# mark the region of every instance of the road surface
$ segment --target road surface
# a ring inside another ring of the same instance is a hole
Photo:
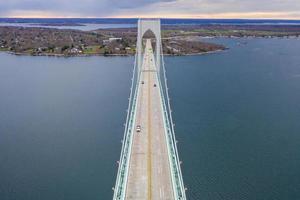
[[[135,122],[134,127],[141,125],[141,132],[134,131],[130,160],[127,186],[126,191],[126,199],[131,200],[169,200],[174,199],[173,192],[170,168],[166,139],[165,126],[163,122],[163,118],[161,93],[156,69],[155,65],[155,61],[150,39],[147,39],[145,48],[140,81],[138,88],[137,99],[137,106],[135,116]]]

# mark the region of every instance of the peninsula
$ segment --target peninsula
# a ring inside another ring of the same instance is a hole
[[[36,27],[24,27],[2,26],[0,29],[0,51],[7,51],[15,54],[30,55],[68,56],[103,55],[107,56],[112,55],[131,55],[135,54],[136,49],[136,28],[122,28],[100,29],[92,31],[86,31],[67,29],[46,28]],[[300,26],[296,25],[230,25],[166,25],[162,27],[162,43],[163,53],[167,55],[180,55],[201,54],[227,49],[223,45],[204,42],[200,39],[203,37],[292,37],[300,37]]]

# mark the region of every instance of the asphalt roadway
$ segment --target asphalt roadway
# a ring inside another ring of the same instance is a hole
[[[165,126],[163,122],[163,116],[161,94],[159,87],[158,77],[155,65],[155,61],[150,39],[147,39],[146,42],[142,67],[141,71],[140,82],[138,87],[137,106],[134,127],[141,126],[141,132],[134,131],[132,144],[126,193],[126,199],[131,200],[174,200],[170,168],[166,139]]]

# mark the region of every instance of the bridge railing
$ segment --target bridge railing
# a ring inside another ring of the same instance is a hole
[[[162,108],[163,112],[163,117],[165,125],[165,129],[168,151],[169,161],[171,169],[172,182],[174,191],[174,195],[176,200],[186,200],[185,190],[183,182],[182,175],[178,153],[176,140],[175,136],[174,125],[171,112],[170,101],[168,90],[166,74],[164,63],[163,55],[161,55],[161,59],[162,69],[162,75],[158,72],[159,83],[159,87],[161,91]],[[135,117],[137,106],[136,104],[138,95],[137,83],[134,90],[134,84],[139,82],[140,73],[139,69],[136,65],[136,55],[135,62],[133,72],[132,82],[128,108],[125,126],[124,135],[122,143],[122,147],[118,170],[116,182],[114,189],[114,193],[113,200],[121,200],[125,199],[126,188],[127,184],[129,167],[129,163],[131,154],[132,137],[134,130],[133,124],[134,126]]]
[[[137,95],[138,91],[137,89],[138,85],[134,83],[138,83],[140,74],[136,65],[137,60],[137,55],[135,55],[135,59],[134,64],[132,80],[130,91],[130,94],[128,106],[125,127],[124,134],[122,142],[122,146],[120,158],[119,163],[117,176],[115,185],[114,190],[113,200],[121,200],[125,199],[125,195],[128,176],[129,166],[130,157],[131,155],[132,137],[134,129],[133,124],[134,126],[135,116],[136,104],[138,93]],[[134,90],[134,85],[135,85],[135,89]]]
[[[175,198],[178,200],[184,200],[186,199],[185,188],[183,182],[182,174],[181,169],[180,162],[178,154],[176,137],[175,136],[174,125],[172,116],[172,112],[170,104],[170,100],[168,92],[168,87],[167,83],[166,70],[165,68],[163,55],[162,46],[161,47],[161,58],[162,72],[158,74],[158,76],[160,84],[161,96],[163,104],[162,106],[164,115],[164,119],[166,130],[165,129],[168,148],[169,158],[171,168],[173,185],[174,190],[175,194]]]

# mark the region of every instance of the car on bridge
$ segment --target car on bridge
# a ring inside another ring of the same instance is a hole
[[[136,132],[141,132],[141,126],[139,125],[137,125],[136,130]]]

